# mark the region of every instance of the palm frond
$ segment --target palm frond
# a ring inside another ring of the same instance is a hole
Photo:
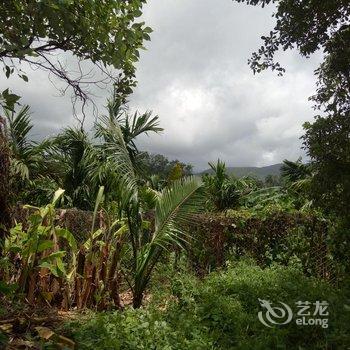
[[[254,191],[251,192],[244,196],[242,196],[241,201],[246,204],[244,205],[250,206],[261,205],[267,202],[271,202],[275,201],[284,196],[285,196],[285,192],[283,191],[282,187],[278,186],[274,186],[276,187],[270,187],[261,189]]]
[[[171,240],[174,238],[173,229],[175,233],[175,237],[178,237],[178,229],[182,224],[186,224],[190,218],[192,214],[198,212],[203,206],[203,197],[199,190],[203,184],[197,177],[190,177],[174,181],[170,188],[166,188],[162,193],[157,203],[155,213],[155,230],[152,241],[157,244],[161,242],[166,243],[167,239]]]
[[[159,117],[157,116],[152,117],[152,111],[148,111],[140,115],[137,111],[132,116],[126,115],[123,123],[121,123],[122,132],[123,132],[126,143],[133,142],[137,136],[151,132],[159,133],[159,132],[163,131],[163,128],[159,127]]]
[[[226,166],[225,162],[224,162],[219,159],[218,159],[216,164],[211,162],[207,162],[210,167],[214,172],[214,177],[216,180],[216,182],[221,182],[228,178],[228,176],[226,172]]]
[[[132,201],[137,201],[138,195],[138,189],[137,178],[132,161],[125,142],[123,136],[120,126],[116,121],[109,120],[109,122],[104,132],[108,133],[108,137],[107,141],[104,145],[104,149],[106,152],[107,156],[106,160],[111,163],[114,168],[118,178],[118,187],[120,194],[121,192],[122,205],[126,205]]]
[[[31,146],[27,136],[33,127],[30,118],[29,110],[29,106],[25,104],[17,114],[13,111],[5,110],[5,114],[8,120],[9,128],[9,137],[11,141],[11,145],[12,149],[15,154],[19,154],[24,152]]]
[[[11,171],[12,175],[17,175],[19,176],[21,180],[28,180],[29,178],[29,171],[28,167],[25,163],[20,160],[15,159],[11,159],[11,164],[10,162],[11,167]]]
[[[136,292],[144,289],[148,282],[153,268],[157,262],[162,252],[170,246],[175,244],[181,246],[186,240],[186,233],[184,228],[184,224],[188,223],[194,213],[198,212],[203,206],[204,199],[200,190],[202,186],[200,179],[193,177],[183,179],[174,181],[171,186],[163,191],[156,205],[155,214],[155,230],[149,243],[143,246],[138,256],[135,274],[135,284],[134,288]]]
[[[140,199],[142,206],[143,210],[147,211],[155,209],[157,203],[162,193],[158,191],[149,187],[145,186],[140,189]]]
[[[288,182],[292,183],[306,178],[311,176],[312,172],[311,168],[309,164],[303,164],[301,158],[300,158],[295,162],[287,160],[284,160],[281,169],[282,178],[283,176]]]
[[[29,106],[23,106],[21,110],[17,113],[16,112],[7,110],[5,111],[8,122],[8,137],[10,141],[12,170],[13,174],[19,176],[21,180],[31,180],[33,177],[36,178],[42,175],[45,165],[43,154],[50,146],[49,140],[45,140],[39,143],[34,142],[29,139],[29,134],[33,126],[30,119]]]
[[[312,178],[311,177],[307,177],[307,178],[300,179],[294,182],[290,185],[290,188],[296,190],[301,190],[305,192],[309,190],[311,185]]]

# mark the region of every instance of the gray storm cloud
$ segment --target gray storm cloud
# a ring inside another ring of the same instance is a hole
[[[315,91],[315,79],[312,71],[317,67],[320,57],[307,60],[300,58],[296,52],[288,52],[278,57],[288,70],[282,79],[270,71],[254,76],[246,62],[253,51],[261,45],[260,37],[273,27],[272,7],[261,9],[234,3],[230,0],[151,0],[145,8],[144,19],[154,30],[146,51],[142,52],[137,72],[138,86],[130,102],[131,107],[140,111],[151,110],[158,115],[165,130],[163,134],[143,138],[138,142],[141,148],[194,164],[197,170],[205,168],[208,162],[220,158],[232,166],[258,166],[276,163],[286,158],[295,159],[304,154],[301,148],[302,123],[312,119],[313,113],[308,97]],[[23,96],[23,103],[31,104],[36,136],[41,137],[56,132],[62,127],[75,122],[69,96],[61,97],[48,80],[45,72],[29,72],[29,83],[14,79],[7,80],[3,77],[0,83],[1,88],[10,86],[16,92]],[[97,96],[95,100],[100,114],[104,112],[103,107],[108,90],[92,90]],[[86,121],[87,127],[91,126],[95,118],[90,111]]]

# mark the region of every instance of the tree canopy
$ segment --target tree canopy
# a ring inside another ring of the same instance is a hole
[[[268,68],[276,69],[279,73],[283,73],[285,69],[280,64],[274,60],[274,56],[280,49],[285,50],[295,48],[299,50],[300,54],[306,57],[320,49],[325,49],[333,39],[349,27],[350,5],[348,0],[327,1],[303,0],[298,1],[290,0],[234,0],[238,3],[245,2],[250,5],[260,5],[264,7],[269,4],[273,4],[277,7],[273,16],[276,20],[275,27],[266,35],[262,37],[264,43],[257,52],[253,53],[252,57],[249,62],[251,67],[256,73]]]
[[[52,0],[42,1],[30,0],[26,1],[14,0],[0,3],[0,60],[4,67],[4,71],[7,78],[16,73],[24,80],[29,80],[21,68],[21,63],[27,63],[34,67],[44,70],[60,79],[73,89],[75,96],[84,100],[88,95],[81,86],[99,80],[82,69],[75,75],[52,53],[63,52],[69,52],[75,56],[81,61],[89,61],[98,66],[101,72],[110,79],[115,80],[118,76],[109,72],[108,67],[116,68],[123,75],[118,77],[125,84],[121,88],[128,94],[134,75],[134,64],[138,59],[140,49],[144,40],[150,40],[149,34],[152,30],[141,21],[136,21],[142,14],[141,9],[146,0],[129,0],[125,1],[113,0],[94,1],[66,0],[62,1]],[[5,90],[2,94],[3,100],[8,101],[13,105],[16,101],[15,97]]]
[[[350,4],[348,0],[327,1],[305,0],[296,1],[292,0],[235,0],[239,2],[245,2],[250,5],[264,5],[273,4],[277,7],[273,16],[276,20],[275,26],[269,34],[262,37],[264,43],[257,52],[253,53],[249,63],[254,72],[260,72],[265,69],[277,70],[280,75],[286,70],[274,58],[277,51],[297,48],[301,55],[307,57],[319,50],[323,50],[324,60],[315,72],[317,79],[317,91],[310,99],[315,102],[315,109],[321,111],[322,115],[317,115],[314,123],[305,123],[304,127],[306,132],[303,138],[304,146],[311,160],[314,172],[311,186],[315,202],[326,210],[347,218],[350,228],[350,202],[349,198],[350,166],[349,154],[350,144],[350,34]]]

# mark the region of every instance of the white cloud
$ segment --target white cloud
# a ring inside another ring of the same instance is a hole
[[[295,52],[282,53],[278,56],[287,69],[286,75],[280,78],[270,71],[254,76],[246,63],[253,51],[261,45],[260,37],[271,29],[273,22],[271,18],[272,6],[264,9],[235,3],[230,0],[213,1],[209,0],[151,0],[145,9],[144,19],[154,30],[151,43],[147,43],[147,51],[142,52],[137,73],[139,85],[131,99],[131,106],[142,111],[151,110],[160,116],[161,124],[165,129],[163,134],[143,138],[138,142],[142,148],[195,164],[197,169],[204,169],[207,163],[220,157],[230,165],[266,165],[279,162],[286,158],[295,159],[303,153],[299,138],[302,134],[302,123],[312,118],[313,113],[308,97],[313,94],[315,87],[313,72],[320,60],[320,55],[309,60],[303,59]],[[55,97],[58,93],[50,84],[44,72],[30,72],[30,83],[25,84],[16,80],[11,82],[13,88],[23,95],[24,102],[31,104],[37,132],[42,135],[54,131],[74,121],[69,98]],[[99,113],[103,112],[104,99],[109,91],[98,91],[96,102],[99,107]],[[89,115],[86,125],[91,126],[95,116]],[[8,85],[8,81],[1,81],[1,86]]]

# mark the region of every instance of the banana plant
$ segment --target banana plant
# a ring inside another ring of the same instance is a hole
[[[71,275],[67,270],[67,263],[63,260],[66,254],[66,250],[60,250],[59,240],[62,239],[66,242],[65,244],[73,253],[77,250],[77,245],[73,235],[67,230],[55,225],[55,207],[60,198],[63,194],[65,190],[60,189],[56,191],[51,203],[44,207],[24,206],[33,213],[29,216],[28,223],[28,228],[23,229],[22,224],[18,224],[10,231],[10,235],[5,242],[5,252],[9,255],[16,255],[21,264],[20,275],[18,281],[20,291],[25,294],[29,302],[34,302],[39,287],[38,282],[41,276],[48,275],[44,272],[47,271],[58,279],[60,284]],[[42,283],[40,293],[44,295],[48,286]]]
[[[104,187],[100,186],[95,203],[91,228],[88,239],[82,244],[79,250],[75,289],[75,302],[78,308],[82,308],[95,306],[100,309],[104,309],[107,302],[113,301],[117,308],[122,308],[121,301],[119,295],[119,270],[122,253],[123,244],[128,231],[128,227],[124,218],[117,218],[113,222],[109,222],[109,217],[102,207],[104,199]],[[98,214],[100,219],[99,226],[96,225]],[[108,221],[107,224],[104,220]]]

